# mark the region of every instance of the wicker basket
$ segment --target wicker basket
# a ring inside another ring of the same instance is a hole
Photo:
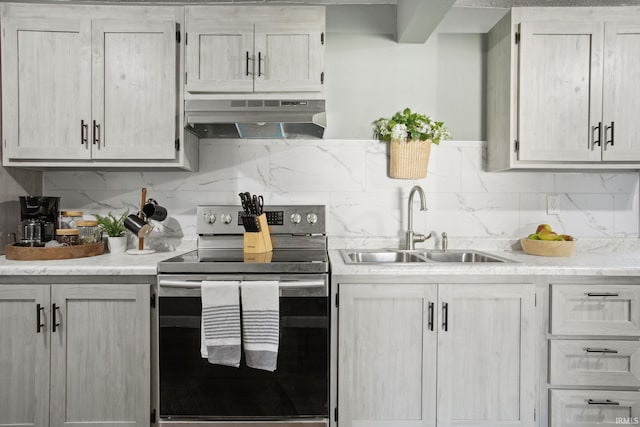
[[[422,178],[426,177],[431,145],[431,140],[422,141],[418,140],[401,141],[393,139],[390,143],[390,169],[389,174],[391,178],[412,179]]]

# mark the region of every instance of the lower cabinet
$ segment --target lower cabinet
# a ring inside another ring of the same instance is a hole
[[[339,427],[442,426],[476,426],[480,425],[531,426],[535,424],[534,406],[536,373],[534,359],[534,286],[526,284],[449,284],[435,285],[413,284],[349,284],[339,283],[338,332],[338,423]]]
[[[142,284],[62,284],[58,285],[0,285],[0,422],[0,426],[61,427],[65,426],[84,427],[116,424],[120,427],[138,427],[149,425],[150,391],[150,286]]]
[[[600,278],[588,283],[572,283],[550,284],[550,324],[548,340],[549,354],[548,367],[549,427],[585,427],[607,425],[640,425],[640,339],[640,286],[634,283],[619,283],[609,278]]]

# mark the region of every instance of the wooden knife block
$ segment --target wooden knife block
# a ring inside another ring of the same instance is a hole
[[[273,249],[270,236],[268,223],[265,214],[260,214],[257,218],[260,228],[260,232],[244,232],[243,249],[244,253],[260,253],[271,252]]]

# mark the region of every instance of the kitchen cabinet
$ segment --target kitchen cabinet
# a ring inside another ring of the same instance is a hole
[[[341,427],[402,425],[407,426],[476,426],[483,423],[498,423],[504,426],[534,426],[534,374],[534,286],[524,284],[444,284],[438,285],[416,284],[361,284],[339,283],[338,336],[338,423]]]
[[[626,419],[628,425],[640,415],[640,337],[639,320],[640,287],[633,284],[617,283],[612,279],[601,279],[588,283],[563,283],[550,285],[550,312],[548,366],[549,426],[556,427],[623,424]]]
[[[488,170],[519,169],[633,169],[640,167],[640,144],[637,140],[640,124],[636,118],[640,113],[640,107],[635,101],[640,95],[640,62],[633,59],[640,55],[640,8],[514,8],[489,33],[487,110],[488,124]]]
[[[38,427],[72,425],[81,427],[102,423],[117,424],[124,427],[145,426],[149,425],[150,397],[150,324],[149,285],[117,284],[97,284],[13,285],[0,285],[0,317],[3,327],[0,337],[0,420],[0,426],[19,424]]]
[[[224,6],[187,6],[185,11],[187,36],[186,57],[186,95],[226,93],[319,92],[323,91],[323,71],[325,12],[324,7]]]
[[[178,105],[179,33],[180,8],[170,7],[27,5],[7,4],[2,10],[3,163],[7,166],[51,167],[56,166],[158,166],[188,166],[180,149],[182,145]]]

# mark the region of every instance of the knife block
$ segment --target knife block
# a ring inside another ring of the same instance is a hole
[[[243,251],[246,253],[260,253],[271,252],[273,249],[270,236],[268,223],[265,214],[262,214],[256,217],[259,224],[260,230],[259,232],[245,232],[243,240]]]

